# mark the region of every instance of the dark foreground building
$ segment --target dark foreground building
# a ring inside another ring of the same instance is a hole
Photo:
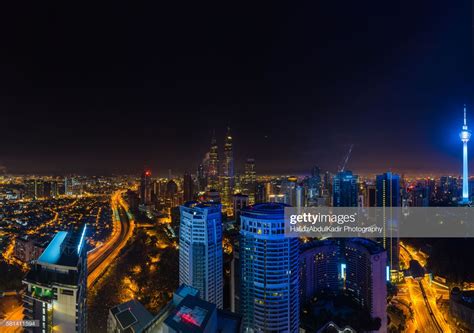
[[[56,332],[76,332],[81,333],[86,332],[86,322],[87,318],[86,309],[87,281],[87,258],[85,244],[86,225],[78,232],[71,232],[62,231],[58,232],[38,259],[33,264],[32,268],[23,281],[26,286],[26,291],[23,298],[25,319],[38,320],[39,327],[26,328],[27,332],[35,333]]]

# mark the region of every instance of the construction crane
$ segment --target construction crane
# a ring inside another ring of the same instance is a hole
[[[348,151],[348,152],[345,157],[342,165],[339,169],[339,172],[343,172],[348,162],[354,145],[352,144],[351,143]]]

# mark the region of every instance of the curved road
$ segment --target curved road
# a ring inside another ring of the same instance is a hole
[[[442,320],[443,316],[442,315],[436,306],[436,300],[432,297],[428,297],[426,289],[430,285],[425,285],[425,277],[412,285],[409,282],[408,288],[412,297],[414,309],[416,316],[418,326],[424,331],[446,333],[452,331],[446,322]],[[422,265],[418,257],[414,256],[410,249],[401,244],[400,243],[400,248],[405,251],[411,260],[417,260]],[[429,331],[424,329],[429,328]]]
[[[121,195],[126,191],[121,190],[114,193],[111,199],[111,205],[113,213],[113,231],[107,242],[100,247],[92,251],[88,255],[88,272],[87,285],[89,289],[91,287],[97,282],[98,278],[102,275],[118,256],[121,250],[127,243],[133,233],[134,227],[134,221],[127,204]]]

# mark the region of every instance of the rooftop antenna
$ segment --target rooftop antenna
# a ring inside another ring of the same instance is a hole
[[[464,124],[463,129],[467,129],[467,122],[466,117],[467,119],[466,114],[466,104],[464,104]]]

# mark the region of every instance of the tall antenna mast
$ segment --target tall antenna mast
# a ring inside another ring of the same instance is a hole
[[[467,128],[466,112],[466,104],[464,104],[464,126]]]

